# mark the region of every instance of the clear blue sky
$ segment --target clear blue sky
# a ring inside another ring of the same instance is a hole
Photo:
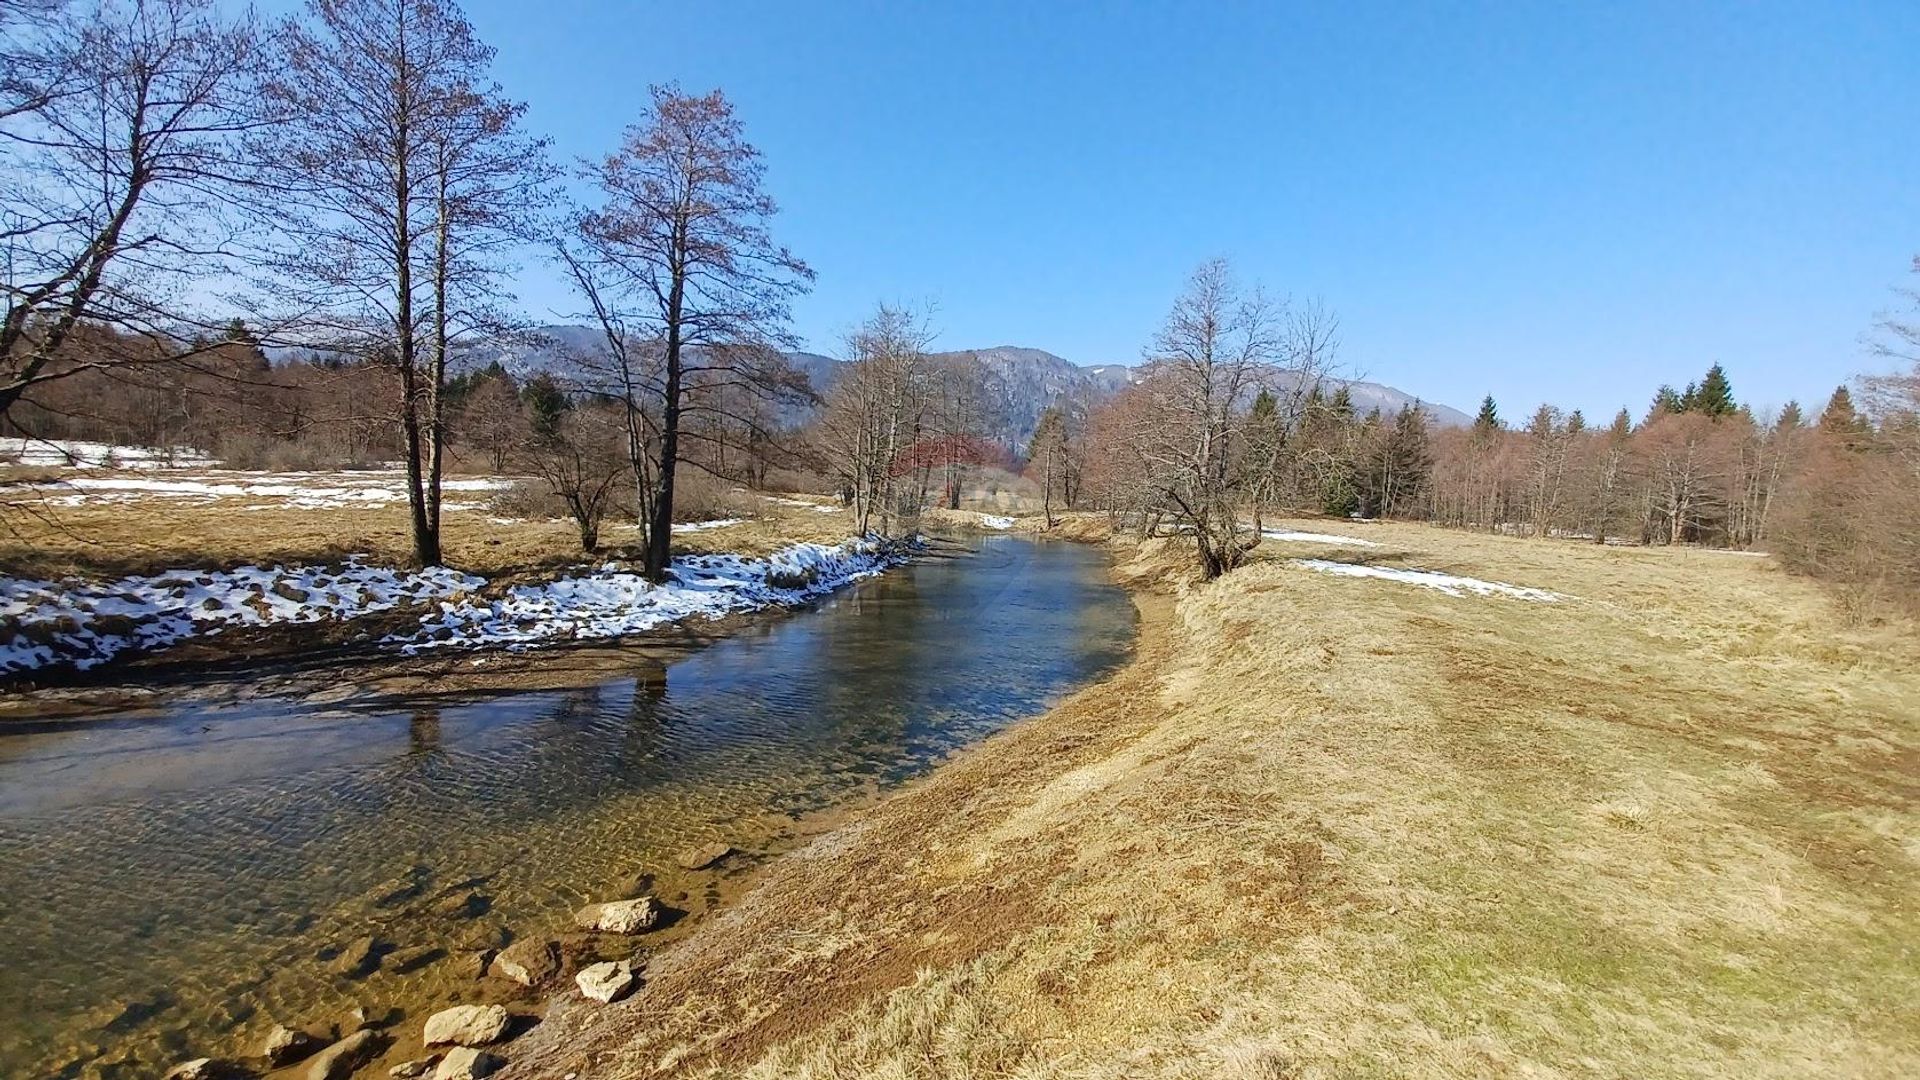
[[[1464,409],[1490,391],[1513,418],[1545,399],[1600,415],[1626,403],[1639,414],[1658,382],[1683,383],[1722,360],[1744,401],[1820,400],[1843,378],[1877,365],[1861,342],[1920,248],[1920,3],[1558,4],[684,3],[483,2],[467,10],[500,55],[497,76],[565,156],[602,154],[640,110],[651,81],[726,90],[767,160],[780,237],[819,271],[818,288],[796,307],[796,331],[823,352],[880,299],[935,304],[942,347],[1030,344],[1082,363],[1134,361],[1194,263],[1221,254],[1274,292],[1321,296],[1343,318],[1344,360],[1355,372]],[[553,276],[530,266],[521,299],[537,315],[571,308]]]

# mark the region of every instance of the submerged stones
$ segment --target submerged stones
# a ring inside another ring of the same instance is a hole
[[[678,864],[684,869],[691,871],[705,870],[734,854],[734,848],[718,841],[683,850],[677,857]]]
[[[378,1055],[385,1045],[385,1038],[377,1031],[369,1029],[355,1032],[325,1048],[312,1057],[306,1072],[306,1080],[345,1080],[355,1071]]]
[[[455,1006],[433,1014],[425,1023],[422,1041],[429,1046],[453,1044],[463,1046],[482,1046],[499,1041],[506,1033],[510,1019],[505,1007],[497,1005],[467,1005]]]
[[[388,1069],[388,1075],[399,1080],[415,1080],[428,1074],[440,1060],[440,1054],[431,1054],[426,1057],[401,1063]]]
[[[481,1049],[470,1047],[456,1047],[447,1053],[433,1073],[433,1080],[477,1080],[490,1075],[506,1064],[503,1058]]]
[[[604,933],[633,934],[650,930],[658,924],[664,911],[658,900],[649,895],[636,898],[588,905],[575,912],[575,921],[582,929]]]
[[[270,1066],[277,1068],[297,1061],[311,1053],[321,1045],[321,1041],[309,1033],[282,1025],[276,1025],[268,1033],[259,1055],[267,1061]]]
[[[603,1003],[610,1003],[624,997],[633,990],[638,981],[631,961],[620,960],[592,964],[581,970],[576,976],[576,983],[584,997]]]
[[[489,967],[489,973],[527,987],[538,986],[559,974],[561,965],[558,947],[551,941],[528,939],[511,944],[497,954]]]
[[[352,978],[364,977],[379,967],[381,954],[388,948],[387,944],[374,936],[362,936],[347,943],[333,959],[331,966],[336,973]]]

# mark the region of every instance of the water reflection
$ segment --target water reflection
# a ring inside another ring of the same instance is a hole
[[[452,945],[552,922],[617,879],[669,865],[671,854],[697,841],[722,840],[750,851],[777,847],[792,818],[903,778],[1119,662],[1132,636],[1131,605],[1105,582],[1100,554],[1084,547],[995,538],[967,559],[931,559],[831,599],[812,612],[760,627],[679,659],[576,690],[514,693],[366,712],[262,700],[243,707],[158,709],[119,719],[0,735],[0,1075],[77,1074],[119,1054],[145,1065],[250,1049],[273,1021],[306,1019],[357,996],[396,996],[386,971],[349,983],[315,958],[345,939],[375,931],[404,945]],[[484,888],[486,909],[450,920],[430,900],[454,888]],[[432,962],[407,979],[437,978]]]

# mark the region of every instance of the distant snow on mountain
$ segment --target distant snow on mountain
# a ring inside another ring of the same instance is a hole
[[[1135,376],[1137,368],[1121,364],[1080,365],[1041,349],[1001,344],[988,348],[945,351],[934,356],[966,358],[986,369],[1000,388],[1007,436],[1017,444],[1025,443],[1046,407],[1068,397],[1100,398],[1125,388]],[[524,379],[543,372],[564,373],[573,357],[592,354],[605,346],[599,330],[589,326],[560,324],[540,327],[520,340],[471,346],[462,352],[460,367],[480,368],[496,361],[517,378]],[[1362,415],[1376,408],[1389,416],[1408,406],[1418,406],[1437,425],[1453,427],[1470,425],[1472,417],[1456,408],[1421,400],[1386,384],[1356,380],[1329,380],[1330,384],[1347,386],[1356,411]],[[816,391],[825,395],[836,380],[845,362],[816,352],[788,352],[789,361],[808,376]]]

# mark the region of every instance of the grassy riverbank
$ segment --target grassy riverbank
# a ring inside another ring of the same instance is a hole
[[[654,959],[643,991],[611,1009],[564,1004],[513,1050],[515,1075],[835,1077],[1708,1076],[1894,1076],[1920,1073],[1920,976],[1912,949],[1920,930],[1920,644],[1910,626],[1849,627],[1819,590],[1763,560],[1710,551],[1614,549],[1391,526],[1291,525],[1370,540],[1373,547],[1269,540],[1259,562],[1211,585],[1189,584],[1174,554],[1157,545],[1122,552],[1145,619],[1137,659],[1115,677],[1000,735],[806,850],[776,863],[738,907]],[[1315,558],[1437,571],[1561,594],[1551,601],[1320,572],[1292,560]]]

